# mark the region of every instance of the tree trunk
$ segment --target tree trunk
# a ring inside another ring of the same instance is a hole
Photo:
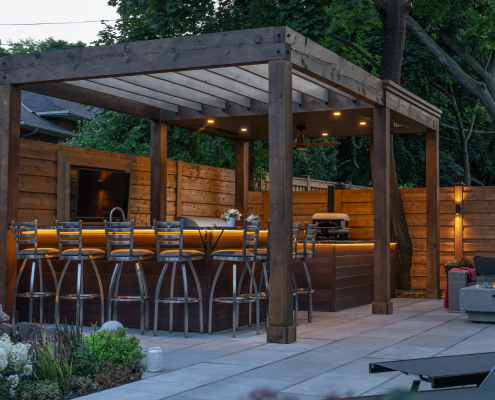
[[[408,17],[411,10],[411,2],[408,0],[388,0],[385,8],[382,0],[374,2],[387,10],[387,21],[385,37],[380,70],[380,78],[391,80],[400,85],[401,71],[405,41],[406,37]],[[396,284],[399,289],[411,289],[411,284],[410,271],[411,267],[413,250],[401,197],[399,184],[397,178],[393,141],[392,137],[390,148],[391,152],[390,163],[390,209],[393,232],[397,241],[397,259]],[[371,140],[370,156],[372,157],[373,152]]]

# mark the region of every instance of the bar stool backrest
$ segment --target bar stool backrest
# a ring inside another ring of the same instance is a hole
[[[38,257],[37,256],[37,250],[38,246],[37,237],[38,225],[37,220],[30,222],[18,222],[12,221],[12,225],[13,229],[16,247],[16,255],[19,259],[20,246],[30,245],[29,247],[33,246],[34,250],[34,258]]]
[[[104,223],[107,243],[107,247],[108,255],[112,255],[111,254],[113,247],[124,246],[130,249],[130,256],[133,257],[133,248],[134,226],[134,220],[123,222],[109,222],[105,220]]]
[[[183,244],[183,237],[184,221],[164,222],[153,220],[153,224],[155,232],[155,236],[157,249],[157,256],[159,256],[161,252],[161,246],[179,246],[179,257],[182,258]]]
[[[297,252],[297,245],[299,237],[300,229],[300,223],[293,223],[292,232],[293,251],[295,255]]]
[[[313,224],[305,223],[304,232],[305,230],[304,237],[302,258],[310,258],[314,257],[316,240],[316,236],[317,232],[318,224]],[[311,254],[307,254],[310,250]]]
[[[54,222],[56,223],[57,235],[59,246],[59,252],[62,256],[64,245],[69,245],[73,246],[77,244],[79,252],[79,256],[81,256],[82,248],[82,221],[76,222],[60,222],[57,220]]]
[[[256,258],[257,251],[257,247],[259,236],[260,221],[250,221],[244,220],[243,233],[243,243],[242,256],[245,261],[246,257],[246,252],[249,251],[248,247],[252,246],[253,248],[252,252]]]

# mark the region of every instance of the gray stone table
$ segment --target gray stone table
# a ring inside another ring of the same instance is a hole
[[[469,286],[460,290],[460,310],[468,312],[468,317],[470,321],[481,322],[495,322],[495,288],[483,287]]]

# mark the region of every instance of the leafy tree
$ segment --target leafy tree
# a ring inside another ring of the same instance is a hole
[[[5,49],[0,48],[0,56],[8,55],[13,54],[19,54],[49,51],[59,50],[71,48],[84,47],[87,45],[80,41],[73,43],[68,42],[64,40],[55,40],[52,36],[44,40],[36,40],[31,38],[23,39],[17,42],[9,41],[8,40],[9,48]]]

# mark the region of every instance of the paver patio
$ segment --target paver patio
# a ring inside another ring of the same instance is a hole
[[[162,331],[154,338],[151,331],[144,336],[140,336],[138,330],[129,329],[129,333],[140,337],[144,350],[150,347],[162,347],[164,372],[157,374],[145,373],[141,381],[99,393],[87,396],[88,400],[110,399],[183,400],[203,399],[220,400],[248,399],[248,393],[255,389],[269,389],[271,393],[280,392],[277,399],[305,400],[323,399],[330,392],[342,395],[362,396],[387,393],[395,389],[409,390],[412,379],[402,374],[393,372],[370,375],[368,371],[369,362],[487,352],[495,346],[495,328],[494,324],[470,323],[464,313],[448,313],[443,307],[443,300],[403,299],[394,299],[394,315],[371,315],[371,304],[335,313],[314,313],[314,323],[305,323],[301,312],[297,343],[287,345],[266,343],[266,334],[256,335],[253,328],[242,327],[236,339],[231,338],[231,330],[209,334],[190,333],[190,338],[185,339],[182,332],[167,333]],[[419,390],[430,390],[429,384],[423,382]]]

